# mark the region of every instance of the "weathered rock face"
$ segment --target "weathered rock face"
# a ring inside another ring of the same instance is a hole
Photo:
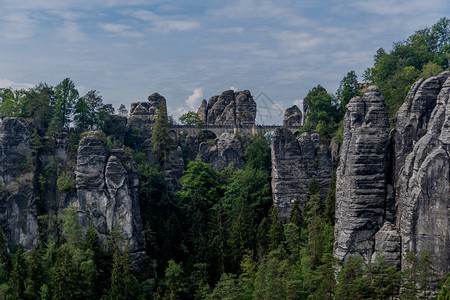
[[[409,97],[397,114],[397,122],[395,126],[395,168],[396,172],[395,183],[395,193],[397,206],[396,223],[401,235],[401,254],[403,259],[408,252],[419,253],[423,251],[429,251],[433,256],[433,268],[437,275],[441,276],[450,271],[450,161],[450,72],[447,71],[426,80],[417,82],[411,89]]]
[[[142,130],[147,130],[151,131],[151,125],[156,121],[157,112],[161,105],[161,103],[166,103],[165,98],[157,93],[154,93],[148,97],[148,102],[133,102],[130,109],[128,122],[128,126],[134,126]]]
[[[168,153],[166,161],[164,163],[163,170],[163,174],[165,178],[169,192],[175,192],[181,188],[180,180],[183,175],[184,167],[184,163],[182,149],[178,146],[177,149],[173,150]]]
[[[299,108],[295,105],[294,105],[291,107],[286,109],[284,116],[283,122],[283,126],[301,126],[302,120],[302,114]]]
[[[0,224],[2,229],[8,240],[10,246],[20,244],[26,249],[32,249],[36,244],[38,237],[37,210],[35,199],[33,182],[34,180],[34,170],[30,170],[27,164],[27,159],[30,155],[31,147],[31,140],[33,129],[31,123],[25,120],[16,118],[5,118],[0,125],[0,183],[1,187],[0,194]]]
[[[105,239],[107,234],[114,230],[119,230],[125,241],[125,246],[129,244],[131,252],[137,252],[144,249],[144,242],[138,197],[138,182],[137,167],[133,159],[121,149],[114,149],[108,156],[104,143],[98,138],[92,135],[82,139],[79,144],[77,160],[76,178],[77,196],[75,203],[69,204],[78,210],[83,224],[86,229],[91,218],[101,240]]]
[[[414,145],[427,131],[431,116],[433,111],[436,106],[438,96],[444,83],[449,76],[450,72],[444,72],[435,77],[428,78],[427,80],[421,79],[412,86],[405,101],[398,111],[395,118],[395,131],[393,132],[394,160],[395,168],[394,173],[396,179],[404,165],[407,156],[413,149]]]
[[[292,206],[297,199],[302,207],[306,202],[306,197],[311,180],[315,178],[319,184],[321,191],[321,197],[323,201],[326,197],[332,174],[331,154],[328,148],[320,142],[320,138],[318,134],[314,134],[310,135],[306,133],[302,134],[298,140],[288,129],[277,129],[272,136],[271,145],[272,169],[272,191],[273,201],[281,217],[288,217]]]
[[[128,135],[133,135],[133,128],[137,129],[139,134],[139,138],[136,142],[136,147],[138,151],[146,153],[148,160],[152,163],[157,163],[157,159],[152,150],[152,143],[151,139],[152,135],[152,129],[160,108],[163,103],[166,108],[166,99],[157,93],[154,93],[148,97],[148,102],[133,102],[131,105],[127,127]]]
[[[211,166],[218,170],[222,170],[226,167],[232,162],[236,168],[242,168],[244,164],[243,159],[245,150],[246,142],[234,134],[232,133],[224,133],[214,141],[214,145],[211,145],[206,142],[200,143],[198,152],[197,157],[201,159],[204,162],[211,164]]]
[[[375,245],[374,252],[372,256],[372,261],[375,262],[377,255],[382,255],[387,265],[393,266],[400,267],[401,257],[400,253],[401,239],[400,235],[398,231],[393,224],[388,221],[385,221],[382,227],[375,235]]]
[[[207,105],[208,105],[206,100],[203,100],[197,112],[202,122],[203,121],[205,124],[207,121]]]
[[[389,125],[385,102],[378,88],[374,86],[368,88],[363,96],[350,99],[344,121],[344,133],[343,142],[341,147],[340,164],[337,170],[336,193],[336,218],[334,256],[344,260],[349,254],[358,254],[369,260],[374,252],[375,234],[383,225],[386,194],[387,161],[388,139],[388,129]]]
[[[219,96],[212,96],[207,103],[203,101],[198,111],[201,119],[207,124],[214,125],[218,124],[223,125],[251,125],[255,124],[256,112],[256,102],[254,101],[250,91],[246,90],[240,92],[236,92],[229,90],[224,92]]]

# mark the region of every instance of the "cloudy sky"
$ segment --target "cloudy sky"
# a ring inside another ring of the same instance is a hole
[[[105,103],[112,103],[116,108],[122,103],[129,107],[132,101],[145,100],[152,92],[160,92],[167,100],[170,114],[177,117],[184,112],[197,109],[201,101],[230,88],[238,90],[249,89],[256,99],[260,112],[257,122],[268,124],[281,122],[283,110],[303,98],[312,87],[321,84],[331,93],[335,92],[343,75],[354,69],[360,78],[362,72],[373,63],[373,56],[379,47],[390,50],[393,42],[403,40],[415,31],[434,24],[442,17],[450,17],[450,2],[446,0],[339,0],[321,1],[297,0],[260,1],[256,0],[206,1],[182,0],[178,1],[140,0],[0,0],[0,87],[27,88],[43,81],[54,86],[67,77],[73,80],[82,94],[91,89],[99,90]]]

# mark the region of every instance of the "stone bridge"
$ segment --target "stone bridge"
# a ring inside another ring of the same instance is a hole
[[[214,136],[217,137],[224,133],[242,133],[254,135],[267,133],[273,131],[278,128],[285,128],[289,130],[293,133],[299,132],[302,127],[300,126],[293,126],[267,125],[203,125],[199,126],[193,125],[174,125],[169,128],[168,132],[170,137],[174,139],[178,139],[182,135],[192,136],[196,136],[203,132],[207,134],[212,137]]]

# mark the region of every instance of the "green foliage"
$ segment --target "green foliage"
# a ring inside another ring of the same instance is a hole
[[[79,96],[79,94],[75,87],[75,85],[68,77],[55,87],[55,103],[56,115],[60,120],[62,126],[65,127],[71,122],[71,117],[76,102]]]
[[[266,172],[270,172],[272,165],[271,160],[270,139],[268,136],[260,135],[255,138],[253,142],[248,145],[245,150],[244,157],[246,162],[246,166],[252,168],[256,170],[262,170]]]
[[[99,111],[102,106],[102,98],[96,90],[91,90],[86,93],[83,97],[79,98],[75,105],[74,116],[74,122],[76,127],[80,130],[86,130],[93,127],[95,125],[100,125]]]
[[[339,115],[336,102],[332,95],[328,94],[325,88],[319,85],[308,92],[308,93],[304,99],[305,123],[302,129],[302,132],[316,132],[320,134],[322,138],[330,138],[336,129],[336,125],[339,121]]]
[[[449,65],[446,47],[450,38],[449,25],[450,20],[447,18],[443,18],[430,28],[419,30],[404,41],[400,42],[394,43],[392,51],[388,53],[382,48],[378,50],[374,58],[374,67],[365,72],[365,79],[371,81],[379,87],[386,100],[389,116],[392,118],[404,100],[411,85],[421,76],[427,77],[434,75],[442,69],[446,69]]]
[[[133,268],[131,262],[131,258],[128,248],[121,254],[117,248],[115,249],[113,260],[113,267],[111,277],[111,285],[109,295],[109,299],[119,300],[124,299],[136,299],[139,291],[139,285],[137,280],[134,274]]]
[[[421,77],[425,79],[429,78],[430,77],[435,76],[442,72],[443,70],[443,68],[439,65],[435,63],[431,62],[429,62],[423,66],[422,71]]]
[[[181,264],[174,263],[176,262],[172,260],[169,260],[168,265],[165,271],[165,277],[164,284],[167,288],[166,299],[176,299],[187,291],[184,283],[185,278],[184,276],[184,272],[182,268]]]
[[[255,283],[254,298],[259,299],[297,299],[299,294],[300,280],[299,276],[291,267],[283,248],[281,247],[271,252],[264,258],[259,267],[256,276]]]
[[[346,106],[352,98],[359,95],[358,83],[358,79],[355,71],[349,71],[345,77],[341,80],[340,85],[337,91],[336,96],[339,103],[339,109],[340,117],[342,120],[346,110]]]
[[[167,154],[171,146],[170,143],[170,139],[168,135],[168,127],[169,129],[167,110],[166,106],[165,101],[161,101],[158,111],[156,119],[154,125],[152,135],[153,152],[158,156],[160,163],[161,163],[167,158]]]
[[[339,273],[338,278],[338,284],[336,287],[336,299],[363,299],[370,298],[371,294],[370,285],[368,278],[364,276],[364,263],[363,259],[359,256],[351,256],[346,259],[346,262]]]
[[[187,125],[192,125],[199,126],[203,125],[203,122],[198,114],[192,111],[190,111],[180,116],[180,118],[179,119],[182,124]]]
[[[82,241],[82,231],[81,227],[79,223],[79,219],[77,211],[74,208],[70,207],[65,209],[64,210],[64,214],[61,218],[62,224],[62,232],[63,236],[69,245],[76,247],[80,246]]]
[[[63,192],[67,192],[73,190],[75,190],[76,186],[75,177],[73,173],[69,171],[63,171],[58,177],[57,182],[57,186],[59,190]]]
[[[437,299],[440,300],[449,300],[450,298],[450,273],[447,273],[440,281],[441,292],[439,294]]]

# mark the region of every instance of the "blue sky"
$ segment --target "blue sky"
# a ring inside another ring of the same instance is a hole
[[[403,40],[419,29],[432,25],[442,17],[450,17],[450,3],[446,0],[290,1],[286,0],[272,1],[210,1],[72,0],[0,0],[0,87],[27,88],[43,81],[54,86],[67,77],[73,80],[82,94],[92,89],[98,90],[106,103],[112,103],[116,108],[123,103],[129,108],[131,102],[145,99],[154,92],[160,92],[167,100],[170,114],[176,117],[189,110],[197,110],[201,101],[230,88],[238,90],[249,89],[256,98],[260,111],[257,122],[267,124],[280,123],[284,109],[301,100],[313,86],[320,84],[331,93],[335,92],[341,80],[348,71],[355,70],[360,78],[366,68],[372,65],[373,56],[378,48],[390,49],[393,42]],[[274,108],[269,115],[268,106]]]

